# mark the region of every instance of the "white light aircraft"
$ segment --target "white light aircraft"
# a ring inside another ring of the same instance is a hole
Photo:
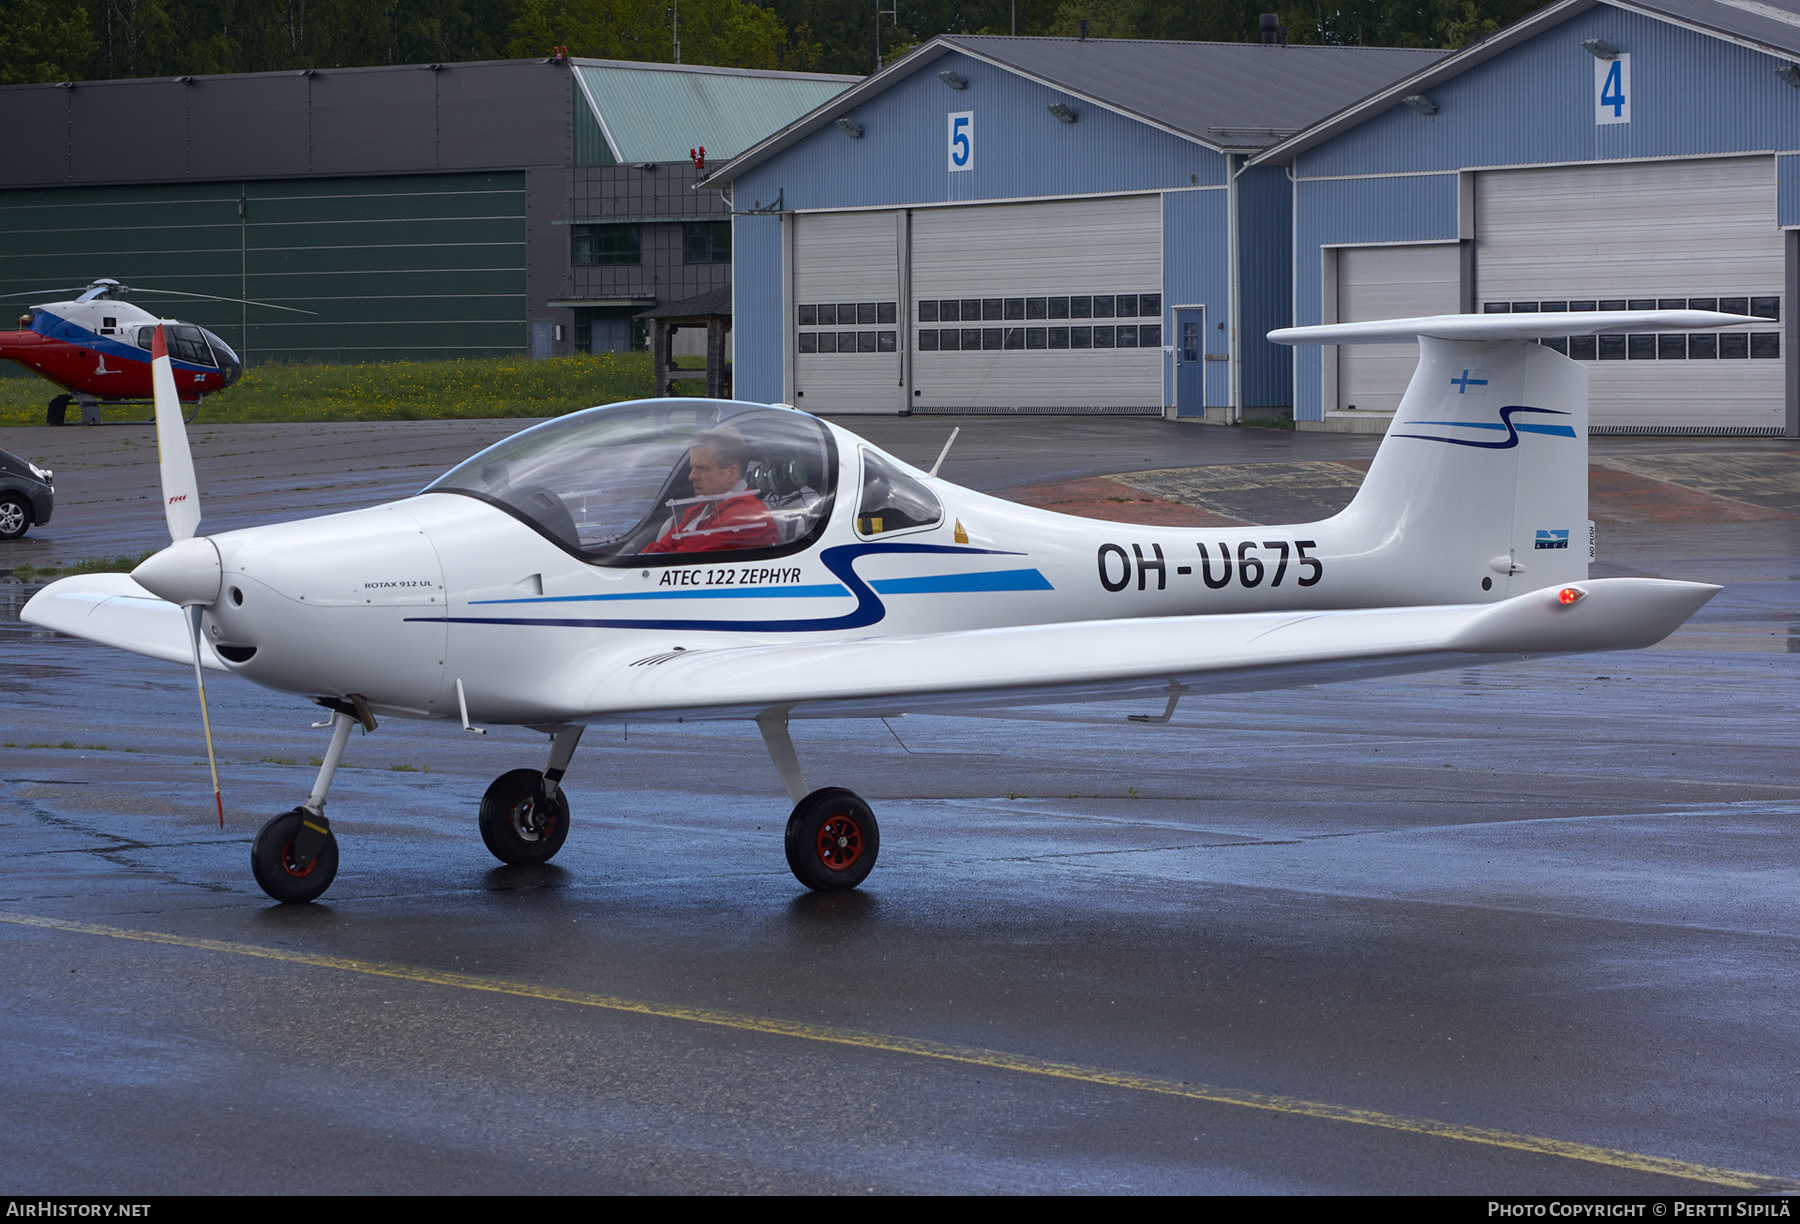
[[[1182,696],[1295,686],[1568,653],[1651,646],[1688,620],[1719,587],[1641,578],[1588,579],[1586,368],[1533,338],[1759,325],[1758,319],[1694,311],[1438,317],[1285,329],[1270,338],[1295,345],[1419,341],[1420,363],[1363,485],[1344,512],[1310,524],[1211,529],[1134,526],[1063,516],[971,492],[910,466],[837,426],[788,407],[682,398],[623,403],[559,417],[498,442],[404,501],[298,522],[198,536],[199,494],[163,340],[153,346],[161,479],[172,543],[127,575],[79,575],[49,585],[22,612],[29,622],[195,668],[205,715],[204,669],[226,671],[328,708],[331,740],[309,799],[265,824],[252,844],[252,871],[268,895],[291,904],[320,897],[338,867],[325,799],[352,728],[386,716],[528,726],[552,737],[545,769],[514,769],[488,787],[477,821],[486,846],[505,863],[545,863],[562,846],[571,816],[563,779],[586,725],[625,720],[754,719],[794,806],[786,828],[786,857],[800,882],[818,891],[855,888],[876,863],[880,830],[869,806],[848,789],[809,787],[788,734],[788,721],[1127,698],[1166,699],[1165,722]]]

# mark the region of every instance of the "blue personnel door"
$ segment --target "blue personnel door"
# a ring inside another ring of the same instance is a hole
[[[1174,351],[1176,404],[1178,416],[1204,416],[1205,398],[1204,307],[1178,308],[1175,312]]]

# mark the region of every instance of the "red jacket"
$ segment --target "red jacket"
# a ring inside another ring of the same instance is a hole
[[[780,543],[780,530],[764,504],[754,492],[729,495],[720,501],[700,503],[682,508],[675,523],[660,537],[641,551],[645,554],[718,552],[767,547]]]

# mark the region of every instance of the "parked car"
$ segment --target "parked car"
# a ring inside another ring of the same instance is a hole
[[[0,540],[16,539],[24,535],[30,526],[45,524],[50,520],[54,505],[53,472],[9,452],[0,449]]]

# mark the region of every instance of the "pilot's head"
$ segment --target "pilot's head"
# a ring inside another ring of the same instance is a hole
[[[719,496],[730,492],[742,480],[747,462],[746,445],[740,434],[728,428],[716,428],[697,435],[689,445],[689,472],[696,495]]]

